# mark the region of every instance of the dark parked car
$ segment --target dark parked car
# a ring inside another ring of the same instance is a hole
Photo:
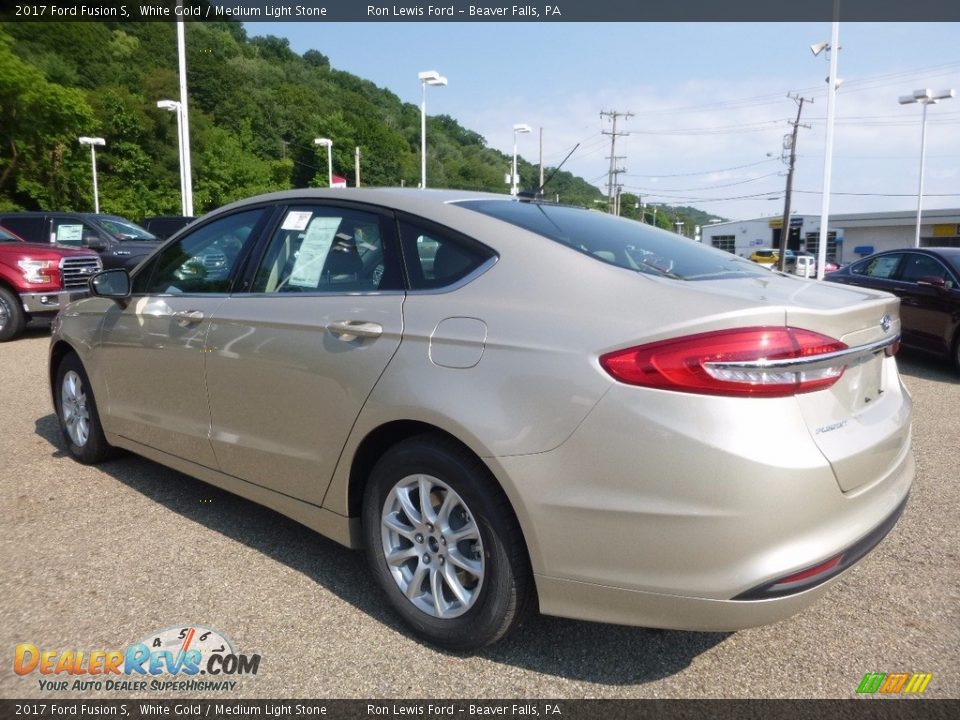
[[[99,253],[105,268],[125,267],[131,269],[160,245],[160,239],[129,220],[119,216],[102,214],[73,212],[41,212],[17,212],[0,214],[0,223],[28,242],[47,243],[89,248]]]
[[[139,225],[160,239],[165,240],[196,219],[194,216],[153,216],[143,218]]]
[[[901,298],[902,343],[906,346],[951,358],[956,368],[960,371],[960,248],[941,247],[933,248],[891,250],[875,254],[829,274],[824,280],[888,291]]]

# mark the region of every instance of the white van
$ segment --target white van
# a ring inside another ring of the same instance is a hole
[[[797,255],[793,271],[793,273],[802,277],[807,278],[816,277],[817,270],[816,265],[816,257],[812,255]]]

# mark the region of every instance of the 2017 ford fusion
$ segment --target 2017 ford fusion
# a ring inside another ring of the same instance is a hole
[[[592,211],[475,193],[386,189],[291,191],[252,198],[205,216],[135,269],[103,271],[92,282],[93,297],[70,305],[54,325],[49,376],[65,443],[80,462],[99,463],[116,447],[129,450],[264,504],[350,547],[365,547],[373,573],[396,612],[425,639],[452,648],[476,648],[506,635],[530,609],[573,618],[681,629],[729,630],[776,621],[808,605],[883,538],[904,508],[914,473],[910,444],[911,401],[900,381],[894,356],[900,329],[897,299],[885,293],[788,277],[649,226]]]

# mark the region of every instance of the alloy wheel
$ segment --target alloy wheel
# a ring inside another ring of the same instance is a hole
[[[81,447],[85,446],[89,438],[90,432],[90,419],[86,395],[81,377],[75,370],[69,370],[63,377],[60,402],[63,421],[70,439],[76,446]]]
[[[442,619],[454,618],[466,613],[476,602],[484,581],[485,559],[479,528],[464,501],[452,488],[437,478],[426,474],[418,474],[405,477],[395,484],[386,497],[381,514],[381,542],[388,569],[403,595],[417,608],[430,616]]]

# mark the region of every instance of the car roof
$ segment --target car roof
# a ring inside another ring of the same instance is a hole
[[[953,258],[960,257],[960,247],[955,247],[946,246],[942,247],[925,247],[919,249],[930,251]]]
[[[214,212],[218,213],[261,203],[270,202],[322,200],[341,200],[368,203],[416,213],[430,207],[435,208],[461,201],[483,199],[516,202],[515,198],[507,195],[486,192],[440,189],[398,188],[302,188],[259,195],[229,204]]]
[[[924,253],[954,258],[960,257],[960,247],[944,246],[926,246],[921,248],[913,247],[907,247],[895,248],[879,251],[871,255],[860,259],[866,260],[877,255],[883,255],[895,253],[914,252]]]

